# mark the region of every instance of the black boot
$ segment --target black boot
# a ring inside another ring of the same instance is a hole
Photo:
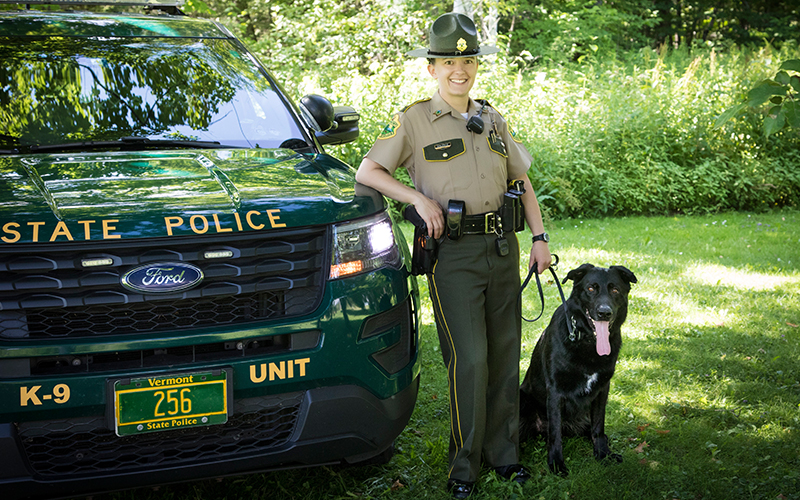
[[[521,464],[514,464],[501,467],[497,467],[494,469],[497,474],[508,480],[512,480],[522,485],[530,479],[530,474]]]
[[[471,495],[473,488],[474,483],[467,482],[453,479],[449,479],[448,482],[448,490],[451,494],[453,498],[458,499],[466,499]]]

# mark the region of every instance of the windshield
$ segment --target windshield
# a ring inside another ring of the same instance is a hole
[[[226,39],[148,38],[0,38],[0,152],[34,151],[37,146],[54,146],[88,142],[119,142],[131,149],[151,141],[174,141],[174,145],[187,147],[188,141],[223,147],[264,148],[291,147],[303,138],[298,125],[275,90],[249,57]]]

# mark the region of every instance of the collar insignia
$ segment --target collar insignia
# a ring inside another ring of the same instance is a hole
[[[463,52],[467,49],[467,43],[465,39],[461,38],[457,41],[457,45],[456,47],[458,51]]]

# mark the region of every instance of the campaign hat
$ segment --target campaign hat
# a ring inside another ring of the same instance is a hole
[[[466,15],[459,13],[446,13],[435,20],[430,29],[429,36],[429,47],[409,51],[406,55],[413,57],[440,58],[456,58],[471,57],[492,54],[501,51],[497,47],[485,45],[480,47],[476,26],[473,21]]]

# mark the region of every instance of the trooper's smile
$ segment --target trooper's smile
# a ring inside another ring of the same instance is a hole
[[[448,103],[453,104],[452,100],[466,103],[468,98],[469,93],[475,81],[478,67],[478,61],[476,57],[464,57],[462,58],[447,58],[435,59],[433,64],[428,65],[428,70],[432,77],[436,78],[439,83],[439,91],[442,96]]]

